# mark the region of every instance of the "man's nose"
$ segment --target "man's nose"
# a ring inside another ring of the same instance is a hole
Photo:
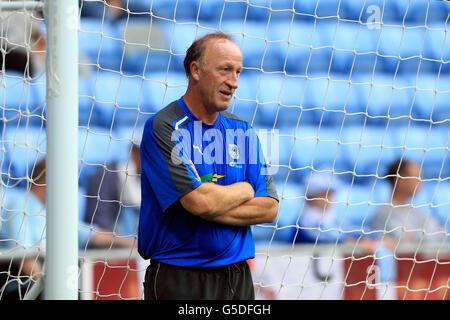
[[[227,84],[229,87],[233,89],[237,89],[238,87],[238,81],[239,75],[235,73],[233,73],[227,80]]]

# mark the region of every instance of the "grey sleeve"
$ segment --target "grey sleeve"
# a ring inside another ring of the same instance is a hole
[[[370,222],[370,227],[371,231],[376,231],[380,232],[380,234],[386,231],[386,224],[388,217],[389,213],[389,209],[386,207],[382,207],[376,211],[372,218]]]

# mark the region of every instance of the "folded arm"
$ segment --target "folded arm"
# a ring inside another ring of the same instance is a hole
[[[191,213],[209,221],[235,226],[247,226],[262,223],[274,222],[278,209],[278,201],[269,197],[258,197],[254,198],[254,191],[251,185],[246,182],[240,182],[227,186],[223,186],[212,183],[205,183],[193,191],[182,197],[180,201],[184,208]]]
[[[211,221],[254,197],[254,190],[250,184],[246,182],[240,182],[226,186],[219,185],[212,183],[204,183],[199,187],[180,198],[180,201],[184,208],[191,213],[207,220]]]
[[[235,226],[246,226],[264,223],[270,223],[275,221],[278,210],[278,201],[270,197],[256,197],[244,203],[213,219],[214,222]]]

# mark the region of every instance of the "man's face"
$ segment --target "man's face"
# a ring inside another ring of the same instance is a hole
[[[225,110],[229,107],[230,102],[233,95],[238,86],[238,78],[242,68],[242,54],[238,46],[233,42],[223,39],[217,40],[210,40],[206,45],[205,51],[202,58],[198,63],[198,72],[195,73],[194,77],[198,82],[198,86],[200,91],[204,106],[209,113],[218,112]]]
[[[399,178],[397,181],[397,189],[401,189],[402,190],[410,196],[414,196],[414,193],[418,194],[421,188],[420,175],[420,169],[416,164],[410,163],[412,164],[408,164],[406,168],[405,173],[400,175],[401,176],[406,177],[404,178]]]
[[[308,195],[308,198],[314,199],[312,200],[307,200],[316,207],[322,210],[325,212],[332,207],[332,202],[334,198],[334,191],[332,190],[325,191],[312,195]]]

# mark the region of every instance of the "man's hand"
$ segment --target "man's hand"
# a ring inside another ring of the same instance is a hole
[[[22,269],[22,273],[27,276],[29,276],[32,280],[36,281],[40,277],[42,270],[40,263],[34,258],[28,258],[23,261]]]

